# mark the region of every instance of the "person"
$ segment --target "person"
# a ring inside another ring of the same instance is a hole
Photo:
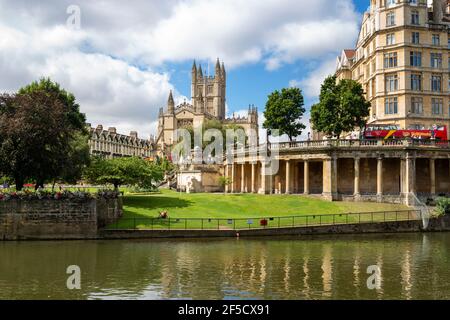
[[[168,212],[167,211],[163,211],[161,212],[160,213],[160,218],[165,219],[168,217]]]

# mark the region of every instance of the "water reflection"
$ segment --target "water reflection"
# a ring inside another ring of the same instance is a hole
[[[148,241],[42,242],[0,243],[0,299],[54,298],[59,299],[110,299],[114,298],[147,299],[324,299],[450,299],[450,274],[449,270],[450,234],[436,234],[373,235],[307,239],[280,239],[193,241]],[[69,291],[66,287],[66,267],[74,264],[80,266],[82,273],[82,291]],[[369,290],[366,283],[369,276],[366,271],[370,265],[378,265],[381,270],[381,289]]]

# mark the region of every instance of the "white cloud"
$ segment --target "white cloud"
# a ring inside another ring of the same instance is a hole
[[[307,98],[313,99],[317,98],[320,93],[320,89],[323,82],[326,77],[335,73],[336,65],[336,60],[334,57],[323,62],[317,67],[310,71],[306,77],[300,80],[294,79],[289,82],[289,87],[298,87],[302,89],[304,94]]]
[[[264,63],[267,69],[272,70],[301,59],[319,59],[327,56],[338,48],[350,46],[357,33],[359,20],[351,0],[170,0],[166,1],[146,0],[136,0],[132,3],[121,1],[99,1],[77,0],[76,4],[81,7],[81,30],[76,31],[66,28],[67,7],[72,4],[72,0],[30,2],[25,0],[10,1],[0,0],[0,91],[12,91],[42,76],[50,76],[68,90],[75,94],[89,121],[93,124],[101,123],[105,126],[115,126],[126,134],[130,129],[138,130],[141,136],[146,136],[154,130],[159,107],[166,105],[168,91],[173,89],[177,103],[187,99],[178,93],[171,82],[170,73],[164,72],[168,63],[185,61],[194,59],[214,61],[217,56],[225,61],[228,67],[235,67],[249,63]]]

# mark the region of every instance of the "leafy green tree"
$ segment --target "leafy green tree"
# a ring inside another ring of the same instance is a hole
[[[231,185],[233,181],[232,180],[230,177],[220,176],[218,181],[220,186],[224,189],[224,194],[226,190],[227,185],[228,186]]]
[[[365,126],[367,117],[369,116],[370,104],[365,98],[362,86],[357,81],[346,79],[337,83],[335,75],[327,77],[322,85],[319,99],[319,103],[312,106],[311,111],[311,121],[315,130],[325,133],[328,138],[334,136],[339,137],[344,132],[350,132],[356,127],[361,129]]]
[[[17,190],[21,190],[25,181],[32,180],[36,182],[36,188],[49,181],[54,182],[59,179],[74,180],[80,176],[81,170],[88,162],[87,151],[88,153],[87,134],[84,115],[79,112],[79,107],[75,102],[73,95],[60,88],[58,84],[52,82],[48,79],[43,79],[19,90],[18,94],[9,95],[5,94],[0,96],[0,171],[4,174],[14,178]]]
[[[58,83],[54,82],[49,78],[42,78],[38,81],[35,81],[28,85],[19,89],[18,94],[21,95],[27,94],[35,92],[44,92],[50,95],[54,95],[65,107],[65,115],[67,119],[67,122],[72,129],[80,131],[87,133],[86,122],[86,115],[80,112],[80,106],[76,102],[75,96],[64,89],[62,89]]]
[[[304,124],[300,122],[305,111],[304,104],[304,99],[301,90],[298,88],[285,88],[280,91],[275,91],[269,95],[268,100],[266,104],[266,108],[264,112],[265,120],[262,126],[270,131],[275,130],[279,130],[280,134],[286,134],[292,142],[294,137],[301,135],[302,130],[306,128]]]
[[[90,166],[85,171],[85,177],[89,182],[99,184],[112,184],[117,191],[120,186],[126,185],[149,189],[155,187],[156,183],[162,181],[164,171],[161,165],[156,164],[137,157],[117,158],[110,159],[96,158],[92,159]]]

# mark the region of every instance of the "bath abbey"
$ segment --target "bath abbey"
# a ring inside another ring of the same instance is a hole
[[[192,67],[191,93],[192,103],[184,102],[176,106],[173,97],[172,92],[170,92],[166,108],[161,108],[159,114],[158,131],[156,141],[159,150],[164,151],[175,143],[175,131],[180,128],[190,127],[194,128],[201,127],[207,120],[218,120],[224,125],[237,125],[247,131],[253,129],[257,131],[258,127],[258,115],[256,107],[252,106],[248,107],[248,117],[234,116],[230,118],[226,118],[226,72],[224,63],[217,59],[214,76],[204,74],[201,65],[197,66],[195,60]]]

